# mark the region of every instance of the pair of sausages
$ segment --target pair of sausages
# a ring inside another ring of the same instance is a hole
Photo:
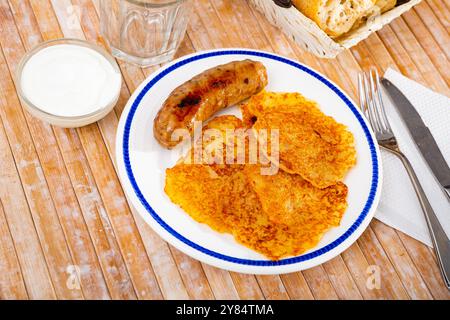
[[[210,69],[196,76],[173,91],[163,105],[154,122],[154,136],[161,145],[171,150],[182,141],[173,139],[174,132],[178,129],[188,129],[192,135],[194,122],[207,120],[218,111],[241,102],[259,92],[267,86],[268,82],[267,70],[262,63],[250,60],[236,61]]]

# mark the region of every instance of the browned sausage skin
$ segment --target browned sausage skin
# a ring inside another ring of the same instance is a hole
[[[262,63],[249,60],[236,61],[210,69],[196,76],[173,91],[163,105],[154,122],[154,133],[155,137],[162,146],[171,149],[177,145],[182,141],[172,141],[172,135],[175,130],[185,128],[192,132],[192,128],[194,121],[205,121],[217,112],[223,109],[236,104],[248,98],[264,89],[268,83],[267,71]]]

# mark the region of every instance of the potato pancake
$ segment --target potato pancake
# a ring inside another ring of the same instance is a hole
[[[245,126],[250,127],[256,122],[258,117],[266,113],[274,112],[282,110],[286,112],[290,112],[294,113],[299,112],[303,109],[309,109],[310,112],[314,112],[320,114],[321,112],[316,102],[309,100],[299,93],[279,93],[263,91],[262,92],[252,97],[245,103],[241,105],[241,109],[243,116],[243,122]]]
[[[323,189],[319,189],[313,186],[299,175],[290,174],[280,170],[277,175],[272,176],[268,175],[261,175],[260,170],[258,166],[246,166],[244,172],[250,181],[252,188],[257,194],[263,209],[268,215],[272,222],[285,224],[297,232],[301,232],[309,238],[314,234],[320,235],[331,227],[338,226],[347,206],[346,200],[348,192],[347,186],[340,182],[337,184]]]
[[[246,138],[244,134],[247,129],[244,128],[242,120],[234,116],[220,116],[211,120],[202,130],[202,140],[195,142],[201,144],[198,152],[193,147],[188,153],[187,157],[183,158],[185,163],[190,163],[208,165],[217,173],[221,175],[229,174],[237,170],[241,170],[246,159]],[[239,163],[238,159],[243,159]]]
[[[208,151],[202,158],[203,163],[191,164],[180,162],[174,167],[167,170],[165,191],[173,203],[177,204],[197,222],[204,223],[219,232],[232,234],[239,243],[264,255],[273,261],[301,254],[317,245],[324,233],[332,227],[338,226],[346,207],[347,188],[342,182],[324,189],[316,188],[299,175],[288,173],[280,170],[276,175],[269,176],[261,175],[261,165],[216,163],[210,161],[213,154]],[[243,128],[243,122],[232,115],[214,118],[203,130],[204,134],[210,129],[216,129],[212,136],[202,140],[202,146],[208,148],[218,143],[228,147],[234,138],[227,140],[226,130]],[[237,157],[238,153],[234,148],[233,156]]]
[[[323,234],[312,234],[310,239],[304,239],[305,232],[299,232],[300,230],[284,223],[274,223],[271,218],[263,209],[258,195],[251,187],[250,181],[242,170],[227,175],[219,176],[208,166],[180,164],[167,170],[166,185],[165,190],[170,199],[179,206],[195,220],[200,223],[204,223],[218,232],[232,234],[237,241],[245,246],[258,252],[273,260],[278,260],[284,257],[298,255],[314,246]]]
[[[224,181],[208,166],[181,163],[166,171],[166,178],[165,191],[173,203],[177,204],[195,220],[198,222],[207,224],[218,232],[229,232],[230,230],[223,222],[223,203],[221,199],[220,191],[223,187]]]
[[[242,108],[245,126],[251,125],[254,131],[279,129],[279,167],[289,173],[298,174],[318,188],[325,188],[343,180],[348,171],[356,164],[356,151],[354,145],[354,138],[344,125],[338,123],[332,118],[322,113],[316,103],[308,100],[298,93],[273,93],[263,92],[249,100]],[[260,143],[271,144],[267,140]],[[267,157],[271,158],[270,151]]]

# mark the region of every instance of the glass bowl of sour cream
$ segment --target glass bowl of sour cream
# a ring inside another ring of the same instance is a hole
[[[120,95],[122,80],[120,70],[114,58],[101,47],[82,40],[72,39],[59,39],[42,43],[33,49],[24,56],[17,71],[18,92],[23,105],[31,114],[40,119],[54,125],[67,128],[81,127],[95,122],[106,116],[115,106]]]

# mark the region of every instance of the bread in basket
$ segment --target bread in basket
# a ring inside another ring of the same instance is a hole
[[[398,1],[392,0],[293,0],[294,7],[284,8],[277,5],[271,0],[249,0],[257,9],[262,12],[271,23],[277,26],[290,38],[307,50],[320,57],[333,58],[343,51],[355,45],[399,16],[423,0]]]

